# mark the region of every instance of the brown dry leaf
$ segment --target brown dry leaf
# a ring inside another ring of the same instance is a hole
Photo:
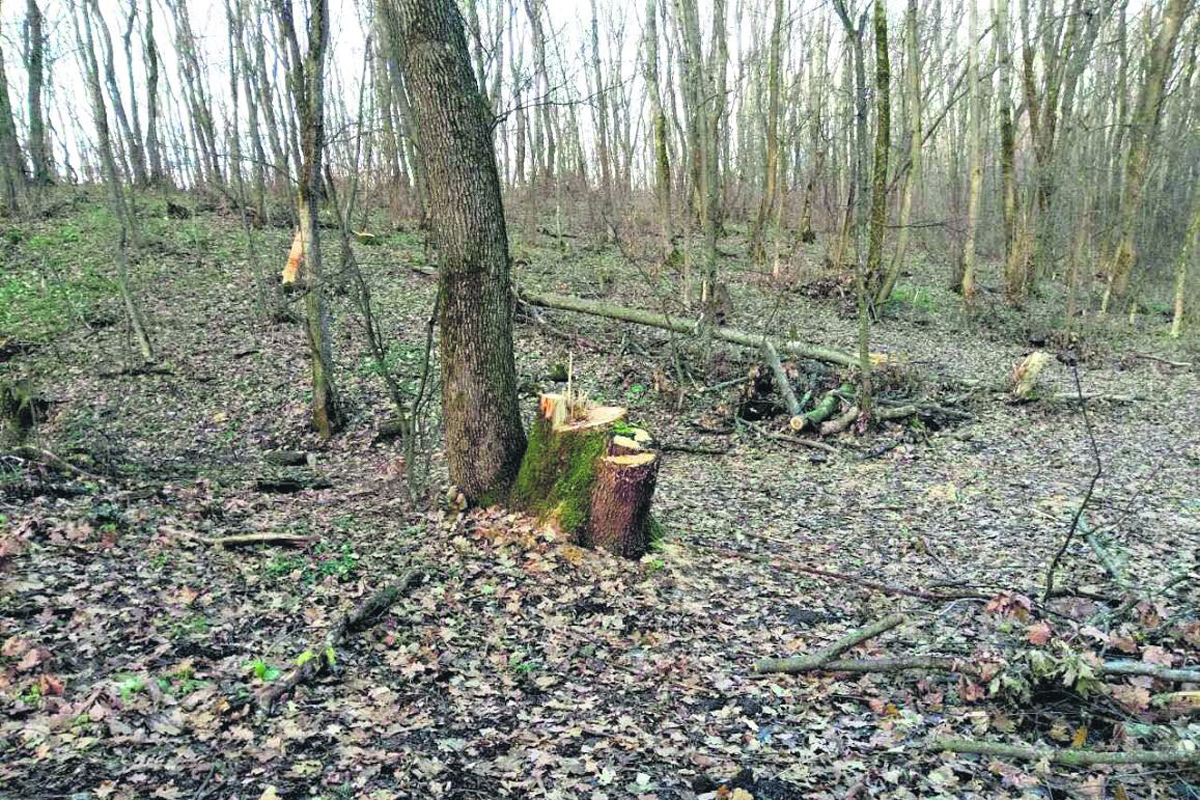
[[[1050,638],[1052,632],[1048,623],[1043,620],[1027,628],[1027,640],[1031,643],[1038,646],[1045,645]]]
[[[259,798],[259,800],[281,800],[274,785],[268,785]]]

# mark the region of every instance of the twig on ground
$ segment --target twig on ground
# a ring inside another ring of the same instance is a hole
[[[1138,352],[1132,352],[1135,357],[1161,363],[1172,367],[1183,368],[1189,368],[1193,366],[1192,362],[1173,361],[1160,357],[1149,354]]]
[[[824,442],[804,439],[770,431],[762,426],[744,419],[743,421],[746,425],[766,438],[819,450],[833,454],[838,454],[839,450],[835,447]]]
[[[41,462],[49,462],[62,468],[80,477],[95,481],[102,481],[102,477],[77,467],[51,451],[30,445],[22,445],[13,449],[12,453],[30,460],[35,460]]]
[[[280,532],[268,532],[264,533],[231,535],[219,537],[206,537],[190,534],[185,535],[188,540],[211,546],[223,546],[227,547],[263,544],[285,544],[295,546],[306,546],[316,541],[318,537],[284,533]]]
[[[860,644],[902,624],[906,618],[901,614],[892,614],[877,621],[871,625],[852,632],[831,644],[810,655],[790,658],[764,659],[756,663],[754,668],[757,673],[798,673],[818,668],[830,661],[835,657]]]
[[[297,660],[297,666],[275,683],[269,685],[259,693],[256,699],[260,712],[269,713],[276,702],[299,686],[314,679],[327,669],[334,669],[337,657],[336,650],[348,635],[369,627],[381,616],[405,593],[425,575],[423,568],[411,568],[396,581],[387,584],[353,609],[339,617],[327,635],[320,643],[304,652]]]
[[[707,447],[673,443],[661,443],[657,448],[665,452],[679,452],[702,455],[726,455],[732,448],[728,447],[724,448],[707,448]]]

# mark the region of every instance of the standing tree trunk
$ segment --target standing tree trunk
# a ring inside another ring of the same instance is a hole
[[[875,37],[876,97],[877,118],[873,168],[869,244],[867,256],[865,282],[869,300],[875,300],[883,280],[881,265],[884,235],[887,223],[887,183],[890,142],[890,76],[886,8],[885,0],[875,0],[873,20]]]
[[[982,182],[982,126],[980,116],[980,99],[978,57],[978,0],[968,0],[968,95],[969,179],[966,226],[963,248],[961,290],[968,307],[973,307],[976,290],[975,268],[976,254],[976,238]]]
[[[7,78],[4,69],[2,48],[0,48],[0,208],[18,212],[24,204],[27,178],[24,159],[19,143],[10,101]]]
[[[140,308],[135,301],[130,284],[128,268],[128,240],[132,232],[132,218],[125,200],[115,159],[97,58],[95,52],[93,32],[86,0],[82,4],[82,30],[76,7],[72,4],[72,19],[77,42],[85,68],[85,79],[92,107],[98,148],[105,180],[109,193],[113,212],[119,223],[119,239],[117,253],[117,267],[118,289],[143,361],[148,363],[154,361],[154,352],[147,325]]]
[[[45,118],[42,105],[44,90],[44,48],[43,17],[36,0],[28,0],[26,19],[26,43],[28,67],[28,94],[29,134],[28,147],[32,170],[31,176],[34,183],[44,185],[52,183],[53,175],[47,141]]]
[[[490,114],[479,93],[471,67],[462,22],[453,0],[399,0],[397,5],[405,43],[404,74],[414,98],[421,147],[428,176],[431,221],[441,263],[439,281],[443,410],[447,441],[446,452],[451,480],[473,501],[498,499],[515,478],[526,444],[518,407],[512,337],[512,303],[508,240],[490,125]]]
[[[777,200],[779,164],[779,146],[778,127],[780,108],[780,71],[782,28],[784,9],[783,0],[775,0],[774,17],[771,39],[768,72],[768,102],[766,132],[766,154],[764,172],[764,192],[751,236],[751,257],[760,263],[765,261],[765,249],[763,243],[764,230],[767,220],[772,214]]]
[[[604,224],[606,231],[614,229],[612,197],[613,171],[608,130],[608,107],[602,73],[598,31],[598,14],[596,0],[591,1],[592,16],[591,23],[592,67],[595,84],[595,117],[594,122],[597,132],[598,161],[600,166]]]
[[[1192,0],[1169,0],[1164,11],[1161,24],[1148,59],[1145,78],[1129,132],[1130,146],[1118,221],[1119,231],[1118,243],[1109,270],[1109,281],[1105,293],[1101,311],[1106,313],[1111,297],[1125,298],[1136,258],[1135,231],[1152,149],[1161,114],[1166,80],[1171,70],[1176,39]]]
[[[153,0],[146,0],[144,31],[144,57],[146,73],[147,113],[146,146],[150,183],[155,186],[163,186],[167,181],[162,156],[162,148],[158,131],[159,113],[158,83],[159,79],[158,56],[153,30]]]
[[[329,13],[327,0],[314,0],[308,28],[308,53],[302,58],[293,20],[291,0],[274,0],[285,45],[291,50],[291,86],[301,133],[301,166],[298,183],[298,208],[304,257],[303,286],[305,290],[306,326],[312,361],[312,424],[322,437],[328,438],[343,425],[343,417],[334,387],[331,339],[322,274],[318,204],[322,176],[321,167],[324,143],[324,78],[325,58],[329,37]]]
[[[673,235],[670,161],[667,138],[667,121],[660,94],[658,66],[657,0],[647,0],[646,13],[646,72],[647,90],[650,96],[653,131],[655,174],[655,193],[658,204],[661,229],[661,257],[664,264],[670,263],[674,254]]]
[[[1194,196],[1191,220],[1187,230],[1176,267],[1174,295],[1174,308],[1170,334],[1173,339],[1181,336],[1185,311],[1185,297],[1190,263],[1196,260],[1197,248],[1197,240],[1200,235],[1200,190],[1193,189]]]
[[[920,178],[920,168],[922,145],[922,126],[920,80],[920,58],[917,39],[917,0],[908,0],[906,20],[907,100],[908,110],[909,168],[905,176],[896,249],[889,269],[875,297],[876,306],[886,302],[890,297],[903,265],[909,241],[913,202],[916,186]]]

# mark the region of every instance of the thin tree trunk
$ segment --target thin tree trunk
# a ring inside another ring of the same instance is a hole
[[[1170,332],[1171,338],[1178,338],[1182,332],[1185,309],[1185,297],[1190,265],[1196,260],[1197,248],[1197,240],[1200,235],[1200,190],[1193,189],[1194,198],[1191,220],[1185,236],[1175,271],[1174,304],[1173,317]]]
[[[906,15],[906,37],[908,129],[910,167],[906,173],[901,203],[899,226],[896,249],[890,267],[878,292],[875,296],[875,305],[880,305],[890,298],[904,262],[909,242],[913,203],[916,185],[920,178],[920,166],[922,147],[922,128],[920,80],[920,58],[917,39],[917,0],[909,0]]]
[[[48,141],[43,107],[44,83],[44,48],[43,17],[36,0],[28,0],[26,18],[26,42],[28,69],[28,117],[29,133],[28,148],[32,171],[31,176],[34,184],[45,185],[53,182],[53,173],[47,145]]]
[[[969,180],[966,223],[962,261],[962,293],[968,307],[973,307],[976,291],[975,263],[976,259],[976,240],[982,185],[982,126],[980,116],[980,97],[978,59],[978,0],[968,0],[968,92]]]
[[[765,250],[763,244],[764,229],[768,218],[773,215],[778,192],[779,154],[780,73],[782,28],[784,9],[783,0],[774,0],[774,18],[770,43],[768,74],[768,102],[766,132],[766,154],[764,170],[764,192],[752,232],[750,249],[752,258],[759,262],[765,261]]]
[[[164,169],[162,147],[159,134],[159,98],[158,94],[159,72],[158,53],[153,31],[153,8],[154,0],[146,0],[145,12],[143,53],[146,75],[147,109],[146,148],[150,184],[156,186],[164,186],[167,182],[167,177]]]
[[[304,257],[303,284],[305,292],[307,334],[311,352],[312,372],[312,424],[322,437],[328,438],[341,428],[344,420],[334,385],[331,337],[322,273],[318,203],[322,176],[321,167],[324,145],[324,81],[325,59],[329,38],[329,10],[327,0],[313,0],[308,30],[308,53],[302,57],[293,21],[291,0],[274,0],[284,44],[291,50],[291,86],[301,133],[302,160],[298,183],[298,206]]]
[[[881,266],[884,236],[888,219],[887,202],[888,165],[890,146],[890,71],[886,9],[885,0],[875,0],[873,18],[875,38],[876,134],[873,164],[870,228],[865,280],[869,300],[874,300],[884,279]]]
[[[667,121],[661,100],[658,70],[658,39],[656,5],[658,0],[647,0],[646,11],[646,70],[647,90],[650,96],[653,131],[655,175],[655,194],[657,199],[661,230],[661,257],[664,263],[670,262],[673,251],[672,192],[667,136]]]

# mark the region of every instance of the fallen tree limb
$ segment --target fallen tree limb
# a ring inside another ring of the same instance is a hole
[[[818,668],[828,663],[835,657],[860,644],[900,625],[905,621],[905,616],[897,613],[885,617],[866,627],[852,632],[831,644],[810,655],[790,658],[764,659],[756,663],[754,668],[757,673],[798,673]]]
[[[854,388],[851,384],[843,383],[839,388],[828,392],[809,412],[801,415],[793,415],[789,423],[791,429],[798,432],[810,428],[817,428],[834,414],[844,397],[853,396]],[[848,399],[845,404],[849,405]]]
[[[204,537],[196,535],[187,535],[189,540],[212,546],[223,546],[227,547],[263,544],[286,544],[294,546],[306,546],[316,541],[318,537],[276,532],[234,535],[218,537]]]
[[[12,450],[13,454],[24,458],[58,466],[79,477],[95,481],[103,481],[102,477],[89,472],[77,467],[51,451],[29,445],[21,445]]]
[[[936,737],[928,742],[927,749],[932,751],[976,754],[1035,761],[1045,761],[1070,766],[1085,766],[1101,764],[1133,765],[1146,764],[1182,763],[1195,764],[1200,763],[1200,750],[1180,750],[1111,752],[1076,749],[1059,749],[1026,747],[988,742],[983,742],[954,737]]]
[[[569,311],[638,324],[684,334],[694,335],[703,328],[701,321],[682,318],[644,310],[625,307],[610,303],[569,296],[536,292],[521,288],[518,295],[520,299],[532,305]],[[857,366],[857,357],[841,351],[797,341],[780,341],[772,343],[776,352],[795,357],[806,358],[853,368]],[[721,326],[706,329],[714,338],[745,347],[760,349],[764,340],[764,336]]]
[[[269,713],[276,702],[293,691],[299,686],[314,679],[326,670],[331,670],[336,666],[337,649],[348,635],[365,629],[371,625],[426,574],[422,568],[412,568],[395,581],[387,584],[353,609],[339,617],[324,639],[319,643],[306,650],[298,657],[296,667],[276,682],[265,687],[256,697],[257,705],[262,713]]]
[[[819,431],[822,436],[828,436],[843,432],[857,419],[860,413],[860,408],[856,405],[851,405],[845,412],[836,418],[825,422],[821,424]]]
[[[864,673],[887,673],[917,670],[956,672],[964,671],[964,660],[957,658],[932,655],[919,655],[860,660],[831,660],[821,664],[804,665],[799,668],[766,671],[796,673],[814,671]],[[1148,676],[1163,680],[1200,683],[1200,669],[1176,669],[1138,662],[1103,662],[1094,668],[1096,674],[1103,677],[1118,676]]]
[[[801,414],[801,406],[791,386],[790,381],[783,367],[775,347],[769,341],[764,338],[760,346],[764,359],[771,370],[776,387],[785,404],[787,411],[792,417]]]
[[[1131,592],[1132,588],[1120,566],[1087,523],[1085,519],[1081,517],[1079,527],[1084,536],[1085,540],[1090,546],[1105,570],[1123,591]]]
[[[727,454],[731,448],[727,447],[723,449],[672,443],[662,443],[656,448],[664,452],[678,452],[701,455],[713,455],[717,456]]]
[[[1149,354],[1134,351],[1133,355],[1140,358],[1164,364],[1172,367],[1183,368],[1189,368],[1194,365],[1190,362],[1173,361]]]
[[[837,455],[838,450],[833,446],[826,443],[813,440],[804,439],[770,431],[763,427],[755,423],[743,420],[747,426],[767,438],[775,440],[819,450]]]

